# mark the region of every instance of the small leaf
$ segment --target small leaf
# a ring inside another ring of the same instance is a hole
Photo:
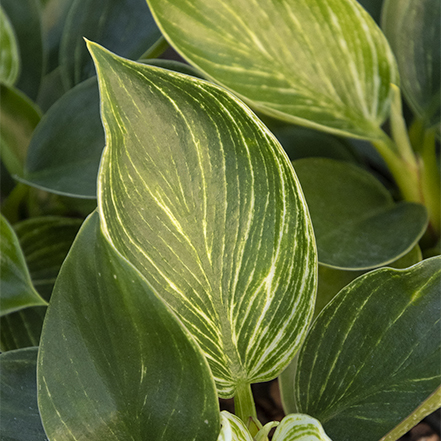
[[[158,440],[206,441],[215,440],[219,431],[219,413],[215,385],[208,366],[200,350],[189,335],[157,296],[137,270],[118,254],[101,234],[98,215],[94,213],[84,224],[60,272],[48,310],[41,340],[38,364],[38,402],[45,430],[51,441],[71,441],[79,439],[104,440],[145,440],[148,433],[148,439]]]
[[[51,192],[75,197],[96,198],[96,185],[99,163],[104,145],[104,134],[99,115],[99,98],[96,78],[90,78],[77,86],[61,97],[50,109],[37,127],[29,147],[24,178],[26,183]]]
[[[31,306],[43,305],[47,304],[39,295],[33,286],[26,263],[17,238],[13,229],[2,215],[0,215],[0,233],[1,237],[0,246],[0,316]]]
[[[389,192],[369,173],[353,165],[328,159],[308,158],[293,162],[310,210],[317,242],[319,263],[335,268],[357,270],[367,269],[383,266],[403,256],[413,248],[426,230],[427,224],[427,212],[423,206],[415,203],[402,202],[395,205]]]
[[[354,0],[287,0],[283,1],[253,0],[234,1],[200,0],[187,1],[173,0],[147,0],[163,34],[179,53],[204,74],[237,93],[262,112],[294,123],[349,136],[373,139],[379,137],[379,127],[389,113],[390,84],[399,82],[395,61],[386,39],[369,14]]]
[[[220,414],[221,418],[221,430],[217,441],[253,441],[253,438],[250,433],[241,419],[234,415],[226,411],[222,411]]]
[[[43,46],[41,31],[41,22],[40,5],[38,0],[1,0],[0,5],[8,16],[13,27],[16,35],[19,48],[21,71],[15,86],[27,95],[31,99],[35,101],[37,97],[41,80],[43,73],[43,61],[44,57]]]
[[[413,111],[430,126],[440,123],[440,96],[441,78],[440,74],[441,62],[441,35],[440,30],[441,24],[441,6],[439,0],[385,0],[382,17],[382,26],[396,57],[402,81],[402,87],[405,95]]]
[[[41,113],[37,106],[25,95],[18,90],[4,85],[0,85],[0,138],[1,158],[8,170],[13,175],[22,176],[28,147],[34,130],[41,118]]]
[[[406,270],[378,269],[358,278],[340,292],[322,312],[314,323],[300,352],[295,383],[295,399],[299,412],[306,413],[320,420],[331,438],[341,441],[376,441],[385,435],[423,403],[439,386],[441,378],[441,367],[439,363],[441,352],[439,337],[441,330],[441,257],[436,257],[422,262]],[[427,414],[434,408],[427,407]]]
[[[272,439],[274,441],[331,441],[323,429],[319,421],[307,415],[297,414],[291,414],[284,417],[277,428]]]
[[[207,356],[221,396],[228,397],[234,393],[236,385],[269,380],[277,376],[298,349],[308,325],[314,302],[316,261],[314,239],[305,203],[294,171],[279,143],[246,106],[225,90],[203,80],[136,63],[117,57],[95,44],[88,43],[97,67],[102,99],[102,117],[107,136],[99,177],[98,206],[104,220],[103,231],[116,248],[140,270],[194,336]]]
[[[0,438],[5,441],[48,441],[42,425],[37,403],[36,366],[38,348],[28,348],[1,354],[0,357],[0,392],[1,396],[0,405]]]
[[[0,321],[0,350],[4,352],[33,346],[38,346],[39,344],[43,323],[47,308],[46,306],[37,306],[23,309],[3,316]]]
[[[0,83],[12,86],[15,82],[18,76],[20,67],[20,57],[15,34],[9,19],[0,5],[0,45],[1,49],[0,66]]]
[[[147,49],[158,41],[161,35],[154,21],[144,0],[75,0],[66,19],[60,51],[60,65],[62,69],[64,82],[67,89],[85,80],[95,74],[93,63],[84,43],[84,37],[98,42],[130,58],[135,59],[139,58]]]

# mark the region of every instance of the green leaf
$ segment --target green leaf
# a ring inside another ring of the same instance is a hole
[[[0,438],[4,441],[48,441],[42,426],[37,404],[36,366],[37,354],[38,348],[28,348],[1,354],[0,357],[0,392],[1,396],[0,405],[0,411],[1,415],[0,424]]]
[[[299,412],[306,413],[320,420],[331,438],[341,440],[376,441],[385,435],[424,402],[439,386],[441,378],[441,367],[439,363],[441,352],[439,337],[441,330],[441,257],[426,260],[406,270],[382,269],[373,271],[357,279],[339,293],[322,312],[314,323],[300,352],[295,383],[295,398]]]
[[[138,59],[147,49],[158,41],[161,35],[154,21],[144,0],[75,0],[67,17],[60,50],[60,65],[62,69],[65,86],[68,89],[95,74],[93,63],[86,48],[84,37],[98,42],[132,59]]]
[[[10,173],[18,176],[22,176],[26,156],[31,138],[34,130],[41,118],[41,113],[37,106],[25,95],[18,90],[4,85],[0,85],[0,142],[1,158]]]
[[[88,43],[97,67],[102,99],[102,117],[107,137],[99,177],[98,206],[104,222],[103,231],[116,248],[144,274],[154,288],[176,313],[196,339],[207,356],[221,396],[230,397],[237,385],[270,380],[280,373],[295,353],[304,337],[313,308],[316,272],[316,255],[313,233],[300,187],[291,165],[277,140],[243,103],[223,89],[202,80],[122,59],[94,44]]]
[[[59,50],[63,32],[65,26],[68,13],[75,0],[46,0],[42,6],[41,16],[43,40],[47,53],[47,64],[46,71],[51,72],[56,69],[59,63]]]
[[[47,308],[46,306],[37,306],[23,309],[3,316],[0,321],[0,350],[4,352],[32,346],[38,346],[39,344],[43,323]]]
[[[433,412],[440,408],[441,398],[441,387],[439,387],[430,397],[421,404],[418,408],[396,427],[379,441],[395,441],[412,429],[419,422],[428,415]]]
[[[291,414],[284,417],[277,428],[272,439],[274,441],[331,441],[323,429],[319,421],[307,415],[297,414]]]
[[[221,430],[219,435],[217,441],[253,441],[253,438],[248,430],[245,425],[240,418],[226,411],[222,411],[220,414],[221,418]]]
[[[367,11],[370,14],[377,24],[380,23],[381,15],[382,8],[384,0],[357,0]]]
[[[67,218],[55,216],[47,216],[29,219],[14,225],[14,228],[19,240],[31,277],[34,286],[40,294],[45,300],[49,301],[55,281],[61,266],[75,238],[82,223],[80,219]]]
[[[42,119],[36,130],[29,146],[24,181],[30,185],[55,193],[85,198],[96,198],[96,183],[100,159],[104,145],[104,134],[99,114],[99,98],[96,78],[90,78],[72,89],[56,102]]]
[[[416,2],[411,0],[385,0],[382,17],[382,26],[396,57],[402,81],[402,87],[405,95],[413,111],[429,125],[439,124],[440,116],[440,96],[441,78],[440,74],[441,62],[441,35],[440,30],[441,24],[441,6],[438,0],[420,0]]]
[[[35,101],[37,97],[40,84],[43,73],[43,62],[44,58],[42,37],[41,32],[41,23],[40,6],[38,0],[0,0],[0,5],[7,14],[14,29],[19,48],[21,69],[19,77],[15,86],[26,94],[30,98]]]
[[[14,231],[5,218],[0,214],[0,234],[1,238],[0,243],[0,294],[0,316],[31,306],[44,305],[48,304],[38,295],[33,286],[26,263],[17,238]]]
[[[403,256],[413,248],[426,230],[428,220],[426,210],[422,205],[406,202],[394,203],[392,197],[382,184],[369,173],[353,165],[328,159],[308,158],[293,162],[300,181],[311,215],[317,242],[318,258],[321,264],[336,268],[356,270],[367,269],[383,266]]]
[[[164,440],[214,441],[219,433],[219,413],[215,387],[208,365],[196,344],[135,268],[119,255],[101,234],[98,215],[94,213],[84,224],[60,272],[48,310],[41,340],[38,364],[38,402],[45,430],[51,441],[67,441],[80,439],[107,440],[141,440],[145,439]]]
[[[395,61],[385,38],[369,14],[354,0],[286,0],[282,1],[258,0],[227,1],[207,0],[182,1],[178,0],[147,0],[163,34],[181,55],[210,78],[232,90],[260,111],[291,122],[344,135],[365,138],[377,138],[380,134],[379,127],[389,113],[390,84],[399,82]]]
[[[0,66],[0,83],[12,86],[15,82],[18,76],[20,68],[20,56],[15,34],[9,19],[0,5],[0,45],[1,49]]]

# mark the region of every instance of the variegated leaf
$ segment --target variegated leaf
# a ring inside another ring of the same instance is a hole
[[[296,411],[307,413],[319,419],[331,438],[341,441],[378,441],[411,414],[417,412],[420,418],[434,410],[434,402],[421,406],[440,385],[441,377],[440,355],[441,351],[439,336],[441,332],[441,257],[437,256],[403,270],[385,268],[370,272],[356,279],[341,291],[323,310],[314,323],[300,352],[295,379],[295,403]]]
[[[250,433],[241,419],[234,415],[226,411],[222,411],[220,414],[221,418],[221,430],[217,441],[254,441]]]
[[[285,120],[341,134],[365,138],[379,137],[379,127],[388,114],[390,98],[390,84],[399,82],[396,64],[385,37],[367,12],[354,0],[224,0],[147,0],[163,34],[182,56],[208,76],[232,90],[263,112]]]
[[[118,58],[95,44],[89,44],[98,72],[102,102],[102,116],[107,138],[99,175],[98,203],[105,233],[111,242],[140,270],[193,334],[207,356],[221,396],[228,397],[234,394],[236,385],[268,380],[278,375],[288,363],[303,340],[313,309],[316,280],[316,253],[313,234],[304,199],[292,166],[276,139],[244,104],[223,89],[199,79]]]
[[[329,437],[328,437],[319,421],[307,415],[301,414],[291,414],[284,417],[277,428],[272,439],[274,441],[331,441]]]

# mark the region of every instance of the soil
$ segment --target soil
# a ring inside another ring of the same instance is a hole
[[[252,385],[253,394],[255,399],[257,415],[260,422],[264,424],[270,421],[280,421],[285,415],[283,409],[277,379],[270,382],[257,384]],[[397,441],[441,441],[441,409],[438,410],[427,417],[407,433]],[[234,412],[234,406],[233,399],[224,400],[220,398],[220,404],[221,410],[226,410],[232,413]]]

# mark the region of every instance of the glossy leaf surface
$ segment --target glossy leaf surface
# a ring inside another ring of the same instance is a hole
[[[379,126],[388,114],[390,85],[399,81],[394,59],[384,36],[367,12],[354,0],[285,0],[281,1],[263,0],[220,1],[212,0],[148,0],[152,12],[165,36],[182,56],[208,76],[232,90],[263,112],[296,123],[355,137],[376,138],[379,133]]]
[[[135,268],[119,255],[101,234],[96,212],[85,222],[59,275],[47,314],[41,342],[38,364],[39,406],[45,430],[51,441],[84,439],[103,440],[197,440],[204,441],[215,440],[219,432],[219,414],[215,387],[208,365],[196,344]]]
[[[43,305],[47,304],[34,289],[25,260],[16,235],[13,229],[2,215],[0,215],[0,233],[1,237],[0,244],[0,275],[0,315],[4,315],[30,306]]]
[[[28,348],[1,354],[0,357],[0,391],[1,395],[0,406],[1,417],[0,422],[0,436],[3,441],[48,441],[42,426],[37,404],[36,364],[38,348]]]
[[[274,441],[331,441],[324,431],[322,426],[319,421],[307,415],[297,414],[291,414],[284,417],[277,428],[272,439]]]
[[[382,17],[382,26],[396,57],[402,81],[402,88],[409,103],[415,113],[430,125],[439,124],[440,117],[441,57],[441,6],[438,0],[385,0]]]
[[[41,17],[39,0],[1,0],[0,4],[8,16],[15,32],[19,48],[21,69],[17,82],[15,86],[26,94],[30,98],[35,101],[37,97],[44,67],[43,62],[44,58],[43,45],[41,31]]]
[[[66,87],[70,88],[95,74],[93,63],[86,48],[84,37],[96,41],[125,56],[134,59],[138,58],[162,36],[150,13],[145,0],[75,0],[67,17],[60,50],[60,62]]]
[[[53,192],[66,195],[88,198],[96,198],[96,182],[100,158],[104,145],[104,134],[99,115],[99,98],[96,78],[91,78],[77,86],[61,97],[48,111],[37,128],[30,144],[26,161],[25,179],[31,185]]]
[[[295,384],[295,397],[299,411],[313,416],[321,421],[327,433],[333,439],[344,440],[376,441],[386,434],[410,414],[438,388],[441,380],[441,367],[439,363],[441,352],[439,337],[441,330],[441,257],[436,257],[422,262],[406,270],[382,269],[371,272],[357,279],[339,293],[314,322],[300,353]]]
[[[225,411],[220,412],[221,420],[221,430],[219,435],[217,441],[253,441],[253,438],[248,430],[242,420],[235,415]]]
[[[1,49],[0,66],[0,83],[12,86],[17,78],[18,74],[19,74],[20,64],[19,52],[15,34],[9,19],[0,5],[0,45]]]
[[[369,173],[353,165],[327,159],[309,158],[293,162],[295,169],[301,183],[311,215],[317,242],[319,263],[337,268],[357,270],[373,268],[385,265],[408,253],[416,244],[426,230],[427,222],[427,212],[422,205],[405,202],[395,204],[389,192]]]
[[[3,316],[0,321],[0,351],[7,351],[39,345],[40,337],[47,306],[37,306],[23,309]]]
[[[8,170],[13,175],[22,176],[29,144],[34,130],[41,118],[41,112],[35,104],[25,95],[17,89],[0,84],[0,138],[1,158]]]
[[[118,250],[140,270],[181,319],[200,344],[208,359],[221,396],[232,396],[238,382],[247,383],[269,380],[281,372],[301,343],[312,312],[315,291],[316,261],[314,239],[304,200],[292,166],[276,140],[246,106],[223,89],[199,79],[121,59],[94,44],[89,45],[97,66],[102,100],[102,117],[107,136],[106,147],[100,169],[98,202],[105,233]]]

